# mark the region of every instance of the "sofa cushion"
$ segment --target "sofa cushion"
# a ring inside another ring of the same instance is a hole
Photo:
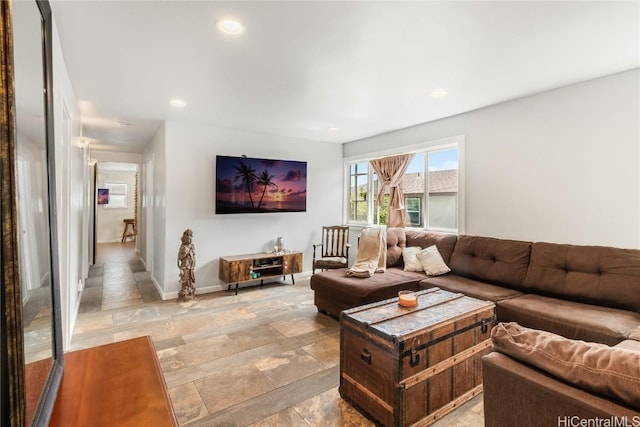
[[[490,284],[451,274],[440,276],[427,278],[421,281],[419,285],[420,289],[426,289],[436,287],[452,292],[460,293],[477,299],[495,302],[508,298],[513,298],[524,294],[516,290]]]
[[[438,276],[447,273],[451,271],[444,261],[440,253],[435,245],[433,245],[424,249],[417,254],[417,258],[426,274],[429,276]]]
[[[347,258],[341,257],[325,257],[316,260],[314,266],[315,268],[322,269],[327,269],[345,267],[349,264]]]
[[[426,248],[435,245],[440,253],[445,263],[449,264],[458,236],[454,234],[427,231],[423,230],[406,230],[406,246],[418,246],[422,248]]]
[[[492,331],[492,341],[495,350],[536,367],[578,387],[625,402],[640,409],[640,353],[611,347],[602,344],[573,340],[548,332],[526,328],[516,323],[499,323]]]
[[[402,260],[402,249],[407,246],[405,229],[399,228],[387,228],[387,261],[386,263],[387,267],[400,267],[403,265]]]
[[[614,347],[618,349],[623,349],[640,353],[640,341],[633,340],[629,339],[621,342],[615,345]]]
[[[516,322],[527,327],[549,331],[573,339],[579,339],[613,345],[628,338],[631,333],[640,323],[640,313],[581,303],[532,294],[528,294],[515,298],[497,301],[497,315],[499,321],[508,322]]]
[[[417,255],[423,248],[416,246],[411,246],[403,248],[402,253],[403,262],[404,266],[404,271],[422,272],[425,271],[417,257]]]
[[[640,250],[595,246],[580,246],[546,243],[535,243],[532,248],[531,260],[523,286],[529,292],[561,297],[565,299],[640,312]]]
[[[345,309],[397,296],[398,290],[418,290],[418,283],[427,276],[422,272],[406,272],[399,268],[388,268],[385,273],[377,273],[367,278],[345,277],[345,269],[330,270],[311,276],[310,285],[317,295],[327,296],[336,301],[340,301]]]
[[[453,273],[474,279],[515,289],[521,289],[529,261],[531,242],[507,240],[484,237],[461,235],[458,239],[449,265]]]
[[[640,324],[639,326],[629,333],[628,338],[633,340],[640,341]]]

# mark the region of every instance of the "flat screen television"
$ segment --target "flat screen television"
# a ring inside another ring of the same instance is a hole
[[[216,191],[215,214],[286,212],[306,212],[307,176],[307,163],[302,161],[279,160],[228,156],[216,156]]]

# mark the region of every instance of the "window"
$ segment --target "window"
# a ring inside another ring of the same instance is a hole
[[[436,150],[428,153],[428,228],[439,230],[457,230],[458,218],[458,148],[450,148],[442,150]]]
[[[408,218],[408,224],[413,227],[423,227],[422,216],[422,198],[414,197],[405,197],[405,207]]]
[[[460,144],[457,142],[428,149],[416,150],[412,152],[413,156],[402,180],[405,206],[405,222],[407,227],[425,228],[432,230],[459,232],[459,158]],[[385,194],[381,206],[376,203],[379,185],[379,178],[368,161],[347,162],[350,178],[348,222],[356,224],[386,225],[389,207],[389,194]],[[369,219],[368,212],[373,213]]]
[[[361,162],[359,163],[354,163],[350,165],[349,215],[349,222],[362,223],[366,223],[368,220],[369,205],[368,198],[369,188],[368,184],[369,180],[368,166],[368,162]]]
[[[105,206],[108,208],[127,208],[127,184],[118,182],[106,182],[105,185],[108,190],[109,198],[108,204]]]
[[[420,152],[414,154],[408,167],[403,180],[403,188],[405,207],[405,222],[406,226],[424,228],[423,208],[425,204],[425,188],[426,182],[425,177],[426,163],[425,165],[426,152]]]
[[[388,216],[390,197],[388,193],[384,195],[382,203],[379,206],[376,202],[378,196],[379,188],[379,181],[377,173],[372,169],[373,190],[372,193],[372,202],[374,213],[373,223],[379,225],[386,225]]]

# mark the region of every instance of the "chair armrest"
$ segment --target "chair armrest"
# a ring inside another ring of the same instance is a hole
[[[313,257],[315,260],[316,252],[316,248],[319,247],[323,247],[323,244],[314,244],[312,245],[313,247]]]

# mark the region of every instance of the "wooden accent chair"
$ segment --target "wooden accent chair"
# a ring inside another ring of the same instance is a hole
[[[349,254],[348,256],[350,246],[349,241],[349,227],[345,226],[323,226],[322,231],[322,243],[313,245],[313,259],[312,263],[314,275],[317,268],[323,270],[328,269],[346,268],[348,265]],[[316,249],[321,247],[320,257],[316,259]]]

